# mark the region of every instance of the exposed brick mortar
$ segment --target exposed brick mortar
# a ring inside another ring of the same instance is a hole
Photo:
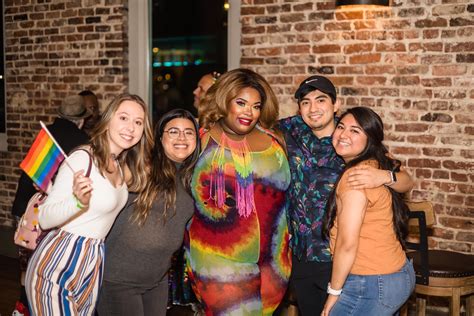
[[[75,94],[84,89],[89,89],[97,93],[102,107],[116,94],[126,90],[128,79],[128,69],[127,0],[107,1],[78,0],[39,4],[33,0],[25,0],[20,4],[16,1],[5,1],[5,22],[6,96],[7,134],[8,152],[0,152],[0,197],[0,225],[12,226],[13,222],[10,213],[11,204],[15,191],[19,172],[18,165],[28,149],[39,127],[38,121],[51,122],[56,115],[56,109],[66,95]]]
[[[312,9],[293,10],[297,6],[301,6],[308,1],[293,1],[289,4],[281,1],[258,5],[265,8],[265,13],[241,16],[246,27],[254,32],[243,32],[242,39],[243,54],[242,65],[259,71],[270,81],[280,101],[283,116],[294,113],[296,107],[292,94],[301,80],[311,74],[321,74],[329,76],[337,85],[344,106],[366,105],[372,107],[383,117],[386,124],[386,143],[408,167],[409,172],[417,175],[417,184],[410,197],[421,199],[431,199],[435,204],[439,219],[463,219],[472,226],[473,188],[474,161],[471,149],[474,141],[473,114],[474,53],[472,7],[468,1],[442,4],[427,0],[423,1],[396,1],[390,9],[374,10],[334,10],[334,3],[319,1],[312,2]],[[467,252],[474,251],[473,240],[457,240],[456,236],[467,231],[451,226],[448,221],[446,225],[437,224],[439,228],[447,231],[453,236],[450,240],[437,236],[432,239],[433,246]],[[461,211],[454,216],[445,215],[454,202]],[[258,65],[247,63],[247,60],[259,61]],[[272,19],[262,20],[261,16],[271,16]]]

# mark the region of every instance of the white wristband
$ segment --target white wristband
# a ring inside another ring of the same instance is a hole
[[[342,291],[342,288],[338,290],[336,290],[332,288],[331,289],[331,285],[329,282],[327,288],[327,293],[331,295],[337,296],[341,295]]]

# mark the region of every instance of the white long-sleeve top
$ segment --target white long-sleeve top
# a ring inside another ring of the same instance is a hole
[[[39,207],[39,222],[42,229],[49,229],[57,227],[71,233],[90,238],[104,239],[108,233],[116,217],[127,201],[128,195],[127,185],[124,183],[115,188],[108,179],[102,176],[93,162],[90,175],[92,182],[92,192],[89,207],[86,211],[82,211],[78,208],[77,203],[73,196],[73,173],[66,163],[62,163],[57,175],[53,186],[44,204]],[[84,170],[85,174],[89,164],[89,155],[81,149],[72,153],[67,160],[69,164],[75,171]]]

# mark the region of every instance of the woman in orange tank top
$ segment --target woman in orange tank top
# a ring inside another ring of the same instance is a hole
[[[404,242],[407,232],[408,209],[400,195],[387,186],[370,189],[353,190],[347,182],[347,171],[355,166],[368,165],[395,172],[399,169],[400,162],[387,156],[387,150],[383,144],[383,124],[379,116],[369,108],[355,106],[342,115],[333,135],[333,145],[336,151],[345,161],[346,168],[336,184],[336,188],[329,199],[326,223],[326,231],[330,238],[331,252],[333,256],[333,268],[331,281],[328,285],[328,297],[322,315],[393,315],[409,297],[415,285],[415,276],[412,264],[407,260],[404,250]]]

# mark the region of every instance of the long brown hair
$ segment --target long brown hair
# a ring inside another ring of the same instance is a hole
[[[354,107],[347,110],[340,118],[341,121],[347,115],[352,115],[367,136],[367,144],[363,151],[355,158],[346,164],[344,171],[338,179],[334,187],[336,188],[344,173],[350,168],[365,160],[375,160],[378,164],[380,169],[389,170],[398,172],[401,164],[399,160],[393,159],[388,156],[388,151],[383,143],[384,137],[384,132],[383,123],[379,115],[371,109],[366,107]],[[398,193],[388,186],[386,186],[392,196],[393,226],[395,234],[404,249],[405,247],[405,240],[408,234],[408,220],[409,210],[403,199],[403,194]],[[336,189],[334,189],[329,198],[326,208],[327,210],[323,224],[323,233],[327,239],[330,230],[334,225],[337,214]]]
[[[153,202],[158,198],[164,198],[164,206],[161,218],[164,224],[168,218],[172,217],[176,211],[175,207],[176,197],[176,181],[180,180],[189,194],[191,190],[190,186],[193,170],[199,156],[200,144],[198,133],[198,127],[196,121],[190,112],[182,109],[177,109],[166,113],[157,124],[155,128],[155,144],[151,153],[151,157],[152,165],[143,191],[139,193],[132,217],[132,221],[137,221],[139,225],[143,225],[146,221],[152,207]],[[165,152],[161,139],[163,135],[166,124],[175,118],[183,118],[192,122],[194,126],[196,134],[196,147],[193,153],[185,159],[178,171],[174,162],[166,156]],[[170,216],[170,210],[174,211]]]
[[[146,179],[148,160],[148,154],[153,143],[153,136],[148,114],[148,108],[144,101],[139,96],[127,93],[123,93],[114,98],[108,105],[104,111],[99,122],[92,132],[91,144],[92,152],[95,161],[101,174],[104,176],[109,162],[111,155],[107,130],[111,120],[121,104],[125,101],[132,101],[138,103],[142,108],[145,114],[143,135],[138,143],[132,147],[122,152],[117,158],[119,163],[122,168],[126,165],[129,169],[132,176],[129,182],[127,183],[129,191],[136,192],[142,190],[146,183]]]

